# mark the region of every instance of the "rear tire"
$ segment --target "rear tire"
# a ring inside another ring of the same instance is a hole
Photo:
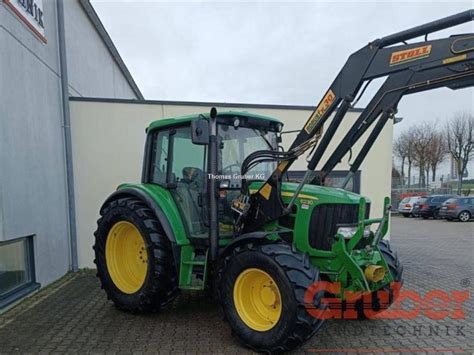
[[[170,242],[164,233],[159,222],[151,209],[140,200],[132,197],[127,197],[112,201],[101,210],[101,217],[98,221],[98,227],[95,233],[95,261],[97,268],[97,275],[109,299],[113,301],[116,307],[122,310],[134,312],[144,312],[157,311],[175,298],[179,292],[176,270]]]
[[[272,353],[287,351],[296,348],[313,336],[319,329],[324,321],[313,317],[306,310],[304,299],[306,290],[314,283],[319,281],[319,272],[309,261],[308,255],[298,252],[292,245],[285,243],[273,243],[257,245],[251,244],[235,248],[223,261],[217,276],[218,293],[225,319],[230,325],[233,335],[242,343],[253,350]],[[321,292],[314,298],[317,306],[322,296]],[[266,306],[264,300],[271,300]],[[267,280],[265,284],[257,280]],[[273,291],[269,296],[268,290]]]

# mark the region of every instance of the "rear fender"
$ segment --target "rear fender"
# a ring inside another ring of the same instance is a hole
[[[111,194],[102,205],[101,210],[112,201],[125,197],[134,197],[139,199],[145,203],[155,214],[161,225],[167,237],[173,245],[185,245],[190,243],[188,238],[178,210],[169,192],[161,187],[141,184],[131,185],[120,185],[118,190]]]

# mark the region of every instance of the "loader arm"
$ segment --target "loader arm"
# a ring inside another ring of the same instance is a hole
[[[351,55],[306,122],[287,152],[258,151],[249,155],[242,164],[242,174],[246,173],[252,166],[264,161],[278,161],[277,168],[256,193],[250,195],[245,180],[242,185],[242,194],[233,204],[233,208],[239,215],[236,224],[235,234],[254,231],[265,224],[277,219],[289,211],[304,184],[311,182],[323,184],[326,177],[374,122],[377,121],[361,150],[351,165],[350,171],[346,181],[356,172],[386,123],[396,112],[398,103],[404,95],[441,87],[456,89],[474,85],[474,33],[452,36],[444,39],[428,40],[428,34],[474,20],[474,10],[469,10],[452,16],[375,40]],[[364,93],[366,87],[372,80],[381,77],[386,77],[385,81],[325,163],[317,177],[314,172],[335,133],[359,92]],[[280,196],[280,186],[282,176],[297,158],[311,148],[315,148],[307,167],[307,171],[288,205],[284,205]],[[335,114],[324,134],[320,135],[323,125],[334,112]],[[405,41],[425,35],[424,41],[407,44]]]

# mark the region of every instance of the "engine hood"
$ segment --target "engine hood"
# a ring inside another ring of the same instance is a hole
[[[320,203],[334,203],[357,204],[359,203],[362,196],[358,194],[339,188],[323,186],[311,185],[306,184],[302,189],[298,197],[300,199],[307,199],[316,200]],[[286,182],[281,183],[281,194],[284,201],[289,200],[296,190],[299,183]],[[253,193],[257,191],[264,182],[255,182],[250,185],[250,191]],[[370,200],[366,198],[366,202],[370,202]]]

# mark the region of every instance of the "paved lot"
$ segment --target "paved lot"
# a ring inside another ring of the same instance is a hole
[[[157,315],[133,315],[119,312],[108,302],[92,272],[82,272],[74,277],[69,276],[0,317],[0,353],[36,353],[40,352],[71,353],[140,353],[144,352],[181,353],[241,353],[245,351],[231,336],[230,331],[223,321],[218,309],[199,293],[184,293],[171,307]],[[320,333],[313,337],[300,351],[320,353],[336,353],[359,352],[368,353],[389,352],[398,353],[431,352],[454,353],[464,352],[472,355],[474,347],[473,320],[473,304],[472,299],[463,305],[468,314],[465,320],[444,319],[435,321],[424,316],[411,320],[327,321]],[[405,266],[405,289],[411,289],[424,295],[432,289],[472,291],[474,232],[474,222],[466,223],[409,219],[394,217],[392,225],[392,245],[398,249]]]

